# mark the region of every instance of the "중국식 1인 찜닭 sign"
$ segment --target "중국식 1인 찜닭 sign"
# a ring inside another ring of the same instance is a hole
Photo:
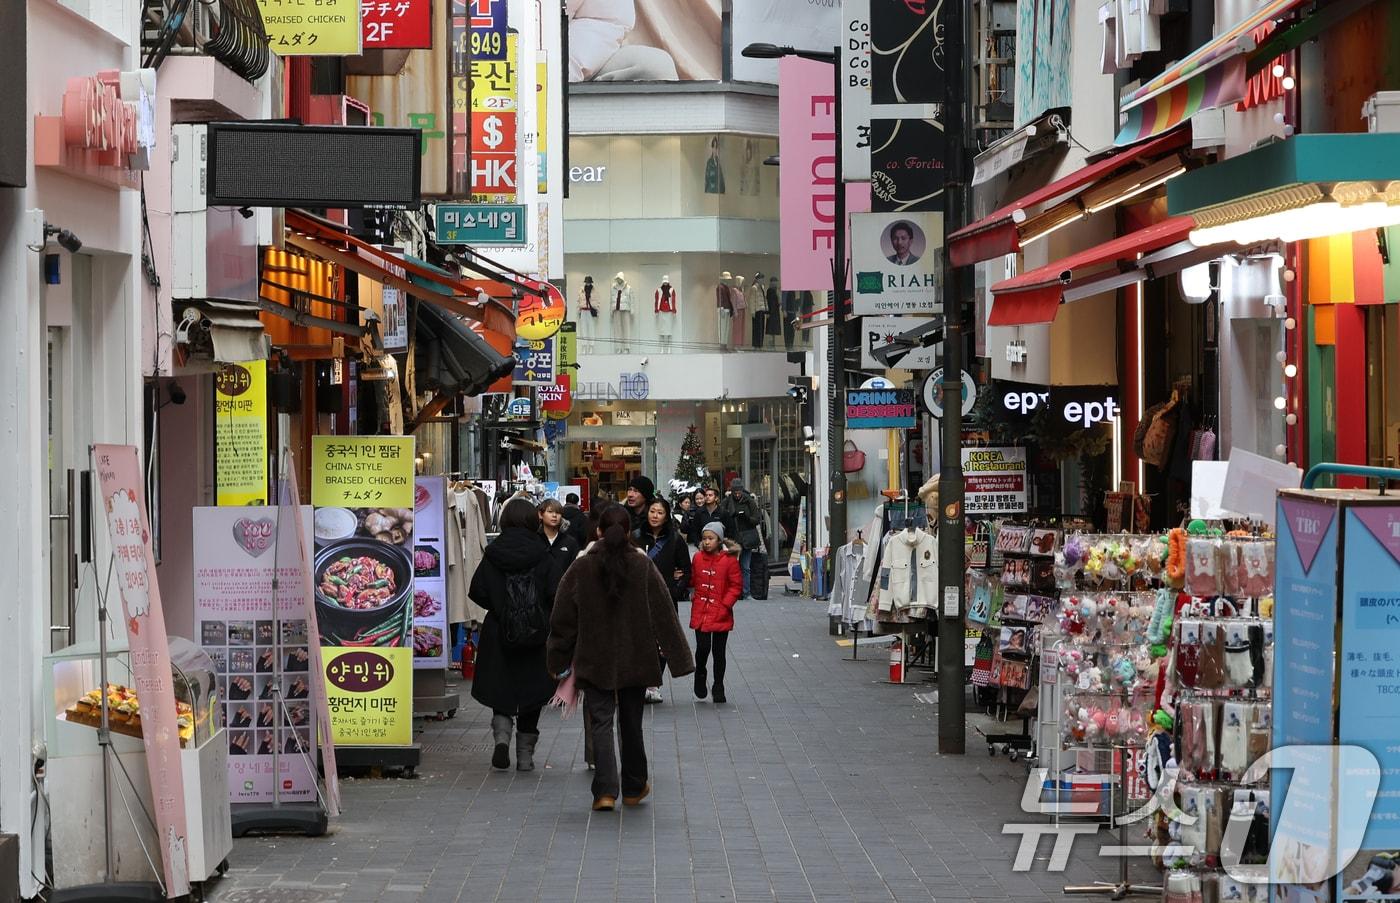
[[[416,527],[414,441],[411,437],[375,436],[318,436],[313,438],[312,491],[314,526],[313,586],[333,735],[336,744],[379,746],[410,745],[412,738],[412,629],[414,617],[414,536]]]

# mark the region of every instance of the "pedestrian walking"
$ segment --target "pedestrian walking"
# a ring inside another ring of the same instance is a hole
[[[580,506],[580,495],[574,491],[566,494],[563,512],[568,525],[566,530],[574,541],[577,550],[582,551],[591,540],[586,535],[588,516]]]
[[[678,602],[688,596],[691,567],[689,550],[674,522],[670,504],[664,499],[657,497],[648,510],[647,527],[633,535],[633,539],[648,556],[666,583],[678,615]],[[647,688],[645,702],[658,704],[664,700],[659,686]],[[660,665],[663,676],[666,669],[665,655],[660,654]]]
[[[550,498],[542,502],[539,506],[540,526],[541,532],[550,545],[550,551],[561,564],[560,574],[570,565],[579,553],[580,547],[569,531],[571,525],[566,519],[564,506],[555,499]]]
[[[576,685],[582,690],[593,743],[595,770],[592,789],[594,811],[613,811],[620,794],[625,805],[639,805],[651,792],[642,724],[645,688],[661,683],[657,649],[665,655],[673,677],[683,677],[695,669],[691,651],[680,626],[667,584],[646,555],[631,543],[630,513],[615,504],[599,514],[600,537],[580,556],[561,581],[551,618],[547,661],[550,673],[561,679],[576,671]],[[614,743],[614,720],[617,724],[621,759],[620,773]]]
[[[751,568],[753,553],[763,545],[762,531],[766,524],[765,519],[756,499],[746,489],[742,481],[737,478],[731,481],[728,494],[719,506],[719,519],[725,528],[727,536],[740,546],[739,561],[742,578],[742,598],[751,596]]]
[[[629,533],[642,529],[646,522],[647,510],[651,502],[656,496],[654,483],[649,477],[639,475],[630,481],[625,498],[625,506],[631,518],[631,525]]]
[[[546,665],[546,642],[551,611],[563,567],[540,530],[540,517],[532,501],[516,498],[505,503],[499,518],[501,534],[487,546],[471,584],[470,597],[487,612],[481,628],[472,689],[473,698],[493,710],[492,727],[494,746],[491,765],[499,770],[510,767],[510,742],[514,729],[517,771],[531,771],[534,767],[533,755],[539,736],[538,723],[541,710],[554,694],[556,685]]]
[[[719,522],[711,522],[703,528],[700,550],[692,561],[692,579],[693,587],[690,626],[695,631],[696,643],[695,695],[702,700],[707,694],[707,662],[712,652],[714,660],[713,701],[720,705],[727,701],[724,687],[727,641],[735,623],[733,609],[742,592],[742,578],[739,572],[739,545],[726,539],[725,527]]]
[[[689,542],[698,547],[701,540],[701,535],[705,524],[719,519],[718,513],[720,502],[718,491],[713,487],[705,487],[697,493],[697,502],[689,517],[689,525],[686,531]]]

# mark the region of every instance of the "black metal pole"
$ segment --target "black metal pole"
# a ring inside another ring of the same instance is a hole
[[[846,383],[844,366],[845,350],[844,332],[846,291],[846,269],[845,250],[847,231],[842,139],[842,102],[841,55],[839,46],[833,49],[835,197],[834,208],[834,243],[832,259],[832,296],[833,300],[828,339],[828,379],[827,383],[830,487],[829,536],[830,555],[847,542],[846,478],[842,466],[842,453],[845,441],[844,396]]]
[[[964,487],[961,459],[961,377],[964,353],[961,272],[951,264],[946,241],[943,250],[946,279],[943,300],[945,323],[942,388],[942,447],[939,487],[939,575],[941,608],[938,626],[939,753],[965,754],[965,701],[963,599],[965,554]],[[966,17],[960,0],[946,5],[945,33],[949,40],[945,59],[952,62],[947,75],[947,96],[944,125],[948,158],[945,197],[945,233],[958,228],[964,220],[965,89],[962,65]]]

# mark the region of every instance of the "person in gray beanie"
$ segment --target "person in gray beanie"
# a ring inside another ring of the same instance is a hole
[[[743,591],[738,561],[739,545],[725,539],[725,528],[719,521],[712,521],[703,527],[699,552],[691,561],[692,603],[690,625],[696,636],[695,694],[702,699],[709,693],[707,665],[712,651],[714,655],[714,674],[713,701],[722,705],[726,700],[724,685],[727,639],[734,626],[733,609]]]
[[[757,501],[746,489],[742,481],[736,478],[730,484],[730,491],[719,507],[719,518],[726,530],[727,535],[740,546],[739,563],[742,574],[744,599],[749,597],[751,592],[750,568],[753,552],[762,546],[762,530],[766,522]]]

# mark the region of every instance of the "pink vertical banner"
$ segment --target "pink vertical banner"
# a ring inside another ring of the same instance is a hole
[[[313,565],[311,554],[306,545],[304,530],[297,530],[297,538],[299,551],[301,596],[305,607],[309,641],[307,650],[310,660],[309,674],[312,702],[315,707],[325,780],[325,805],[328,817],[337,817],[340,813],[340,801],[336,753],[331,724],[321,647],[318,639],[320,635],[314,596]],[[289,451],[283,472],[288,475],[278,504],[291,506],[293,511],[301,510],[295,458]]]
[[[781,164],[779,171],[781,260],[780,281],[784,290],[831,291],[831,264],[835,239],[836,164],[835,77],[832,64],[786,56],[779,61],[779,131]],[[847,213],[869,211],[869,183],[846,184]],[[850,262],[850,233],[847,229],[846,260]],[[849,266],[845,286],[850,287]]]
[[[137,447],[126,445],[94,445],[94,455],[123,608],[133,677],[141,709],[142,734],[153,797],[153,813],[159,838],[166,896],[172,899],[190,894],[186,854],[187,832],[179,737],[169,648],[152,547],[149,517],[145,502],[143,472]]]

